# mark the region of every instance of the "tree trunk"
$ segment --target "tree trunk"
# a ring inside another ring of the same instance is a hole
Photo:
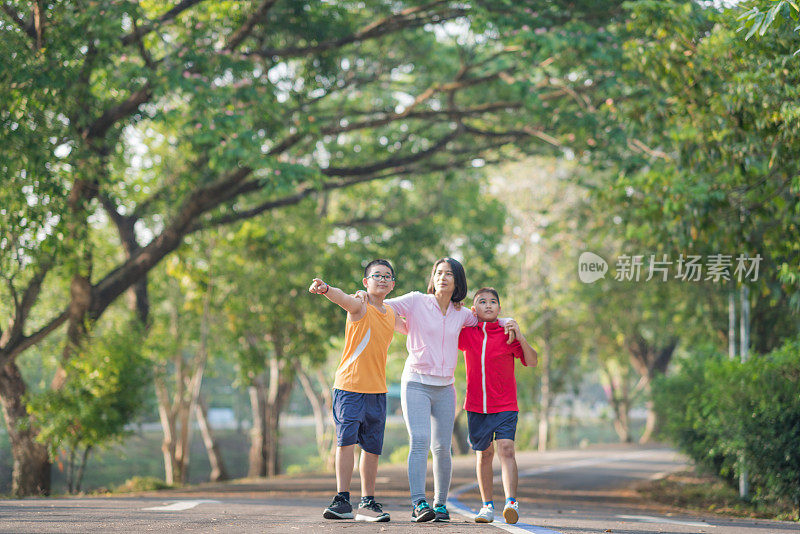
[[[65,478],[67,489],[69,494],[74,494],[74,475],[75,465],[76,447],[71,447],[68,456],[65,467]]]
[[[252,418],[252,424],[250,434],[251,445],[249,455],[249,462],[248,477],[254,478],[266,476],[266,441],[267,437],[266,418],[266,384],[258,377],[255,377],[248,389],[250,401]]]
[[[330,411],[327,411],[324,398],[321,392],[314,388],[311,378],[305,371],[299,360],[294,360],[294,367],[301,385],[312,407],[315,424],[315,430],[318,453],[323,462],[327,463],[329,453],[331,448],[331,443],[333,434],[331,430]],[[321,381],[320,386],[321,390],[327,389],[327,384]]]
[[[668,339],[663,346],[658,346],[657,342],[648,342],[641,333],[636,332],[625,337],[625,345],[629,352],[632,365],[641,378],[634,394],[640,390],[646,395],[647,417],[645,429],[638,442],[645,443],[649,441],[657,430],[659,424],[651,398],[651,385],[656,376],[665,373],[678,342],[677,338]]]
[[[17,365],[13,361],[6,364],[0,371],[0,401],[6,421],[13,459],[12,492],[14,496],[19,497],[34,495],[49,495],[51,490],[51,463],[46,447],[35,440],[38,431],[29,425],[30,420],[23,400],[26,392],[25,384]]]
[[[542,370],[540,404],[538,431],[538,451],[542,452],[546,451],[549,443],[549,417],[552,398],[550,375],[551,355],[549,339],[549,328],[546,322],[543,329],[545,333],[540,358],[539,365]]]
[[[469,453],[467,432],[465,432],[463,421],[466,416],[462,414],[466,413],[462,406],[456,407],[456,413],[454,423],[452,441],[454,453],[460,455]]]
[[[205,400],[202,395],[198,399],[197,405],[195,411],[196,416],[203,440],[208,456],[211,468],[211,472],[209,477],[210,481],[215,482],[229,479],[228,475],[224,466],[223,460],[217,443],[213,436],[208,420],[207,412],[208,412]]]
[[[628,403],[622,400],[616,403],[615,404],[615,414],[614,427],[621,443],[628,443],[632,442],[630,433]]]
[[[162,441],[162,452],[164,460],[165,472],[165,482],[169,485],[174,485],[178,471],[175,452],[176,445],[175,430],[175,415],[170,402],[167,388],[163,379],[157,377],[155,381],[155,385],[158,402],[158,411],[162,429],[163,436]]]
[[[191,423],[196,410],[202,384],[202,380],[208,356],[208,342],[210,323],[210,298],[214,280],[210,276],[203,299],[203,308],[200,327],[200,343],[197,351],[189,363],[185,359],[179,324],[179,313],[177,305],[172,307],[170,331],[178,343],[173,359],[175,391],[171,402],[166,381],[160,377],[156,379],[156,390],[159,407],[159,415],[164,435],[162,446],[165,464],[165,479],[168,484],[183,484],[188,483],[189,461],[191,438]],[[210,264],[210,246],[206,255]]]
[[[288,400],[294,384],[294,380],[291,372],[283,372],[283,363],[277,356],[270,359],[271,377],[270,385],[267,394],[265,421],[266,432],[265,453],[266,474],[269,478],[278,475],[281,471],[279,452],[280,448],[280,417]]]
[[[274,476],[280,472],[279,456],[280,424],[280,417],[294,385],[294,369],[283,356],[284,345],[283,340],[284,332],[274,331],[268,338],[272,343],[274,350],[266,356],[266,380],[263,375],[253,377],[249,388],[251,409],[253,421],[251,432],[250,463],[248,473],[249,477]],[[246,338],[249,344],[254,350],[258,350],[259,340],[255,334],[248,334]]]
[[[83,479],[85,473],[85,469],[92,447],[91,445],[85,448],[82,454],[81,462],[78,468],[77,473],[75,476],[75,493],[80,493]]]
[[[650,388],[648,387],[647,396],[648,394],[648,400],[646,403],[647,414],[645,428],[643,433],[639,440],[640,445],[641,444],[649,443],[652,438],[659,430],[659,420],[654,409],[654,404],[650,396]]]
[[[52,390],[60,390],[64,385],[67,378],[63,364],[71,359],[79,350],[88,335],[87,325],[88,311],[92,301],[92,286],[87,276],[74,275],[70,284],[70,301],[68,309],[68,323],[66,335],[66,341],[63,348],[61,364],[57,369],[51,384]]]
[[[335,456],[337,444],[336,441],[335,428],[332,416],[333,410],[333,403],[332,390],[327,381],[321,369],[317,368],[316,373],[318,382],[321,386],[321,393],[326,419],[329,423],[329,431],[324,462],[326,469],[332,470],[335,465]]]
[[[623,373],[618,377],[606,366],[604,370],[607,376],[609,384],[609,400],[612,406],[614,414],[614,428],[621,442],[628,443],[632,441],[630,433],[629,416],[630,407],[631,403],[630,398],[630,388],[628,382],[629,378],[627,373]]]

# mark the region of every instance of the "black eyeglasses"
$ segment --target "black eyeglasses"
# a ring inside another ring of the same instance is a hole
[[[375,273],[370,275],[369,276],[369,277],[376,281],[384,280],[385,281],[394,281],[395,277],[387,274],[385,275]]]

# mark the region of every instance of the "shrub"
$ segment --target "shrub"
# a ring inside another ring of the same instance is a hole
[[[800,340],[792,340],[767,355],[752,357],[746,364],[706,351],[699,351],[692,359],[683,361],[678,373],[656,380],[653,390],[655,407],[662,421],[662,434],[699,464],[732,481],[747,467],[749,479],[757,497],[790,499],[796,506],[800,501]]]
[[[408,456],[410,448],[409,445],[401,445],[392,452],[389,457],[389,463],[394,464],[403,464],[407,463]]]
[[[162,480],[155,477],[148,477],[134,476],[119,486],[114,489],[114,492],[124,493],[129,492],[153,491],[156,490],[167,489],[171,487]]]

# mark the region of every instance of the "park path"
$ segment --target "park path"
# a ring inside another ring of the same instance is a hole
[[[0,501],[0,533],[57,532],[153,532],[322,533],[404,533],[429,529],[448,534],[484,533],[585,534],[590,532],[632,534],[647,533],[780,534],[800,531],[796,523],[738,519],[684,512],[645,502],[635,490],[636,485],[686,466],[685,459],[666,447],[599,446],[581,450],[519,453],[520,479],[520,523],[507,526],[502,520],[486,525],[473,523],[472,513],[479,503],[472,456],[456,457],[449,506],[453,520],[449,523],[411,523],[405,466],[380,466],[376,496],[392,516],[391,522],[378,524],[322,520],[322,512],[332,496],[335,485],[333,475],[327,473],[277,477],[269,480],[243,480],[227,483],[201,485],[183,489],[122,496],[10,500]],[[498,479],[495,485],[496,502],[502,502],[502,490]],[[358,500],[359,490],[356,474],[352,491],[354,501]]]

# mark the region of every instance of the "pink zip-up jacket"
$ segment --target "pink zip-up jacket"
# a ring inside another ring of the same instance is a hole
[[[441,311],[434,295],[412,292],[402,296],[384,300],[384,303],[392,307],[395,312],[407,319],[409,332],[406,343],[410,369],[417,373],[442,377],[453,377],[458,359],[458,337],[463,326],[476,326],[479,322],[467,306],[463,306],[457,311],[451,301],[444,316]]]

